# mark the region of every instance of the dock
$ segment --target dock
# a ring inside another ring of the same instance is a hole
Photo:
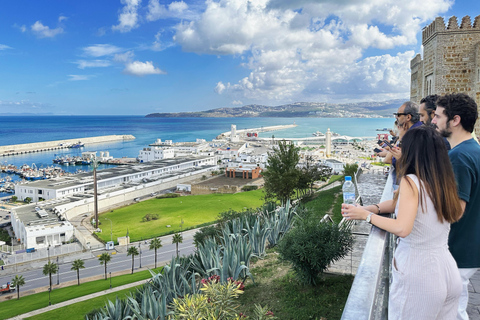
[[[23,144],[11,145],[0,146],[0,156],[9,156],[16,155],[39,152],[55,150],[66,149],[75,144],[80,142],[86,145],[101,143],[124,141],[134,140],[136,138],[132,135],[108,135],[106,136],[89,137],[70,139],[41,142]]]
[[[237,128],[236,133],[240,135],[244,135],[249,132],[254,132],[258,133],[265,132],[281,130],[293,128],[297,126],[296,124],[291,124],[289,125],[283,125],[269,126],[257,128],[242,129],[238,129]],[[231,135],[231,131],[227,131],[227,132],[222,133],[216,138],[219,139],[228,137]]]

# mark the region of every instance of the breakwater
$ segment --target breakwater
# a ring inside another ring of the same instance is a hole
[[[80,142],[88,146],[91,144],[112,142],[133,140],[136,138],[132,135],[109,135],[105,136],[101,136],[80,138],[41,142],[22,144],[0,146],[0,156],[7,156],[30,153],[70,148],[71,146]]]
[[[243,129],[237,129],[236,132],[239,135],[245,135],[248,133],[258,133],[271,131],[282,130],[296,127],[298,125],[294,124],[290,124],[288,125],[264,126],[259,128]],[[231,131],[226,131],[228,132],[224,132],[217,136],[217,139],[225,138],[230,136],[231,135]]]

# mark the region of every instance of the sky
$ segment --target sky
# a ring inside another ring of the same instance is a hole
[[[410,75],[410,60],[417,54],[422,53],[421,30],[439,16],[447,20],[454,14],[460,22],[463,16],[470,15],[472,19],[480,13],[480,1],[424,0],[214,0],[171,1],[157,0],[5,0],[0,2],[0,113],[23,113],[69,115],[142,115],[158,112],[199,111],[222,107],[235,107],[250,104],[279,105],[302,101],[339,103],[369,101],[382,101],[409,97]]]

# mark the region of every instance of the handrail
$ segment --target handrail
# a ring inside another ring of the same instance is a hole
[[[391,263],[393,255],[393,246],[394,244],[393,235],[379,228],[372,226],[363,254],[342,315],[342,320],[354,320],[387,319],[388,305],[389,282],[391,270]],[[391,185],[391,178],[389,175],[382,197],[382,202],[392,198]],[[391,214],[386,215],[391,217]]]

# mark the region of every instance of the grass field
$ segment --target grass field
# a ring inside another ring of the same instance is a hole
[[[113,240],[116,242],[117,237],[125,236],[128,230],[131,242],[172,233],[180,229],[181,220],[183,220],[183,230],[192,228],[206,223],[215,221],[219,213],[230,209],[238,211],[248,208],[253,208],[260,207],[263,203],[264,194],[262,189],[234,194],[217,194],[177,197],[179,198],[154,199],[148,200],[102,214],[99,216],[102,232],[97,234],[103,241],[110,241],[110,222],[104,218],[112,220]],[[147,214],[159,214],[159,219],[146,222],[142,222],[142,218]]]
[[[341,204],[343,200],[342,193],[342,186],[338,186],[324,191],[318,192],[312,200],[304,204],[307,209],[312,210],[322,218],[327,212],[332,211],[332,218],[337,224],[342,220],[341,209]]]
[[[16,298],[16,294],[12,300],[5,301],[0,303],[0,319],[6,319],[12,317],[48,306],[48,292],[43,292],[21,297],[19,301]],[[110,283],[109,279],[107,280],[103,279],[84,283],[79,286],[75,285],[63,288],[53,289],[51,293],[51,302],[53,304],[69,300],[86,295],[104,290],[109,289]],[[151,278],[151,273],[147,270],[130,274],[112,277],[112,287],[117,287],[126,284],[142,280]],[[70,313],[70,306],[68,306],[63,309],[64,314],[67,307]],[[158,272],[162,269],[161,267],[153,270]],[[100,300],[105,301],[106,296],[102,296]],[[86,312],[90,311],[94,307],[90,307]],[[119,294],[119,296],[124,296],[124,294]],[[83,317],[78,318],[83,320]]]

